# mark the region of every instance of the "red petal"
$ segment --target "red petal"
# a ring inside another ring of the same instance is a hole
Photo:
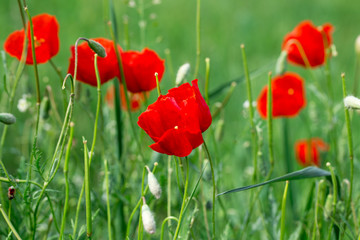
[[[9,35],[4,44],[4,50],[10,55],[17,58],[20,62],[21,58],[24,40],[24,30],[20,30],[14,32]]]

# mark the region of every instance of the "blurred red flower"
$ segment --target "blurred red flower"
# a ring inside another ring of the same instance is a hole
[[[318,138],[312,138],[310,139],[306,139],[300,140],[295,143],[295,149],[296,157],[300,165],[304,166],[304,167],[312,165],[320,166],[320,151],[327,151],[329,150],[329,146],[322,139]]]
[[[143,92],[139,93],[132,93],[128,92],[130,103],[131,112],[132,111],[138,111],[141,105],[144,101],[144,94]],[[115,89],[113,85],[110,87],[109,87],[106,93],[105,98],[107,105],[111,108],[115,107],[114,106],[114,101]],[[121,108],[126,111],[127,109],[126,101],[125,97],[125,93],[123,85],[120,85],[120,86]],[[144,93],[147,95],[148,95],[148,93]]]
[[[294,73],[285,73],[284,75],[278,76],[273,79],[271,84],[272,90],[272,117],[292,117],[297,115],[301,109],[305,106],[306,102],[305,97],[305,91],[303,85],[303,79],[298,75]],[[257,103],[257,108],[261,117],[266,118],[267,116],[267,96],[268,88],[266,85],[261,92],[258,98]]]
[[[307,67],[305,62],[299,50],[300,46],[303,49],[311,67],[323,65],[325,61],[326,49],[328,49],[332,43],[332,38],[333,26],[330,24],[326,24],[318,27],[314,26],[312,22],[308,20],[305,20],[295,27],[293,31],[287,34],[284,39],[282,46],[282,50],[287,51],[288,55],[288,59],[291,63]]]
[[[118,76],[119,74],[119,70],[118,63],[114,46],[112,41],[104,38],[95,38],[91,39],[101,44],[104,48],[107,55],[103,58],[98,56],[97,62],[101,83],[102,84]],[[89,47],[87,42],[83,42],[78,45],[78,59],[77,76],[77,80],[82,82],[93,86],[97,86],[96,76],[95,72],[94,63],[94,56],[95,52]],[[71,56],[69,62],[68,72],[74,76],[75,64],[75,46],[71,46]],[[118,47],[119,51],[122,51],[119,45]]]
[[[57,54],[59,50],[59,39],[58,35],[59,29],[59,25],[55,17],[51,15],[47,14],[40,14],[32,18],[34,37],[34,41],[36,60],[38,64],[45,63],[51,58]],[[20,61],[21,57],[24,44],[25,30],[23,29],[14,32],[9,35],[4,44],[4,50],[10,55],[17,58]],[[28,22],[28,27],[27,34],[28,42],[27,51],[26,64],[33,64],[30,29]]]
[[[155,72],[157,72],[159,81],[160,82],[162,78],[163,74],[165,70],[164,60],[160,59],[156,52],[147,48],[145,48],[142,52],[134,51],[126,51],[121,54],[122,62],[128,91],[135,93],[139,92],[150,91],[156,87],[156,83]]]
[[[203,143],[202,132],[206,131],[210,125],[212,121],[210,110],[200,92],[197,83],[197,79],[192,81],[192,86],[188,83],[183,84],[176,88],[170,89],[166,95],[159,96],[156,102],[148,106],[147,110],[140,115],[138,121],[138,125],[156,142],[149,146],[155,151],[166,154],[180,157],[184,157],[190,155],[191,151]]]

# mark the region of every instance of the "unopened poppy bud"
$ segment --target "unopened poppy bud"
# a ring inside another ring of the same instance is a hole
[[[326,220],[329,220],[333,212],[333,195],[331,194],[329,194],[326,199],[324,210],[324,216]]]
[[[0,113],[0,122],[4,124],[9,125],[13,124],[17,121],[16,120],[15,116],[9,113]]]
[[[47,96],[45,96],[42,101],[40,107],[40,117],[45,120],[48,119],[49,115],[49,112],[51,107],[49,99]]]
[[[360,35],[356,38],[355,45],[355,51],[357,55],[360,55]]]
[[[175,82],[177,86],[181,84],[180,83],[184,80],[190,69],[190,64],[188,63],[186,63],[179,67],[176,77],[176,81]]]
[[[156,223],[153,215],[149,207],[146,203],[144,196],[143,199],[143,203],[141,211],[142,217],[143,226],[146,232],[147,232],[150,234],[154,234],[156,230]]]
[[[148,171],[148,183],[150,192],[154,195],[156,199],[159,199],[161,197],[161,193],[162,193],[161,187],[155,176],[150,170],[147,166],[146,167]]]
[[[288,52],[285,50],[283,50],[280,55],[278,59],[277,60],[275,71],[276,75],[283,75],[285,73],[287,66],[287,60]]]
[[[360,99],[353,96],[348,96],[344,98],[344,104],[346,108],[353,109],[360,109]]]
[[[89,39],[87,41],[90,48],[99,56],[103,58],[106,57],[106,52],[103,46],[99,43],[93,40]]]

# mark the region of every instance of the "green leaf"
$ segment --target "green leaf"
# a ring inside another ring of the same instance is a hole
[[[332,175],[328,171],[315,167],[308,167],[301,170],[286,174],[286,175],[269,180],[262,183],[250,185],[248,186],[232,189],[221,193],[216,196],[218,196],[226,194],[231,193],[242,191],[254,188],[272,183],[286,181],[303,179],[310,178],[320,177],[324,176],[328,176]]]

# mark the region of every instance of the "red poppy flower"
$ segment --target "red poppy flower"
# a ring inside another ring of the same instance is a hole
[[[332,38],[333,26],[330,24],[325,24],[322,26],[317,27],[313,25],[311,21],[307,20],[302,22],[291,32],[286,35],[283,42],[282,46],[282,50],[287,51],[288,55],[288,59],[291,63],[307,67],[305,62],[299,51],[299,45],[301,46],[308,60],[311,67],[319,66],[324,64],[325,60],[326,51],[332,43]]]
[[[320,152],[318,151],[328,151],[329,147],[322,139],[318,138],[311,138],[313,139],[305,140],[307,139],[300,140],[295,143],[295,149],[296,157],[300,165],[304,166],[304,167],[312,165],[316,165],[319,166],[320,164]]]
[[[209,108],[200,93],[196,80],[192,80],[192,87],[188,82],[176,88],[170,89],[166,95],[159,96],[156,102],[148,106],[147,110],[140,115],[138,121],[138,125],[156,142],[150,146],[153,150],[161,153],[183,157],[189,155],[191,151],[203,143],[202,132],[206,131],[212,122],[212,118]]]
[[[95,38],[91,39],[101,44],[104,48],[106,53],[106,58],[98,57],[97,62],[101,83],[102,84],[116,77],[119,73],[119,69],[115,50],[112,41],[104,38]],[[93,86],[97,86],[96,76],[95,72],[94,63],[94,56],[95,52],[89,47],[87,42],[83,42],[78,45],[78,57],[77,80],[82,82]],[[75,46],[71,46],[71,56],[69,62],[68,73],[74,75],[75,65]],[[118,47],[119,51],[122,51],[119,45]]]
[[[38,64],[44,63],[57,54],[59,50],[59,39],[58,35],[59,29],[59,25],[55,17],[51,15],[47,14],[41,14],[32,18],[34,36],[34,40],[36,60]],[[24,29],[13,32],[9,35],[4,44],[4,50],[10,55],[20,60],[21,58],[23,47],[25,34],[25,30]],[[30,28],[28,27],[27,35],[28,41],[26,64],[33,64],[31,41]]]
[[[160,82],[162,78],[165,68],[164,61],[157,55],[155,51],[145,48],[142,52],[134,51],[127,51],[122,53],[122,62],[124,70],[124,73],[128,90],[129,91],[134,93],[139,92],[150,91],[156,87],[156,79],[154,74],[157,72],[159,81]]]
[[[129,99],[130,101],[130,105],[131,111],[137,111],[140,107],[142,103],[143,101],[144,103],[144,94],[143,92],[139,93],[132,93],[128,92]],[[114,86],[110,86],[112,87],[109,87],[106,93],[105,98],[106,102],[110,108],[113,108],[114,106],[114,100],[115,90]],[[121,108],[126,111],[127,110],[127,106],[125,97],[125,93],[123,85],[120,85],[120,86]],[[148,96],[148,93],[144,93],[147,94]]]
[[[273,79],[271,84],[272,88],[272,117],[291,117],[296,116],[299,112],[306,104],[305,97],[305,91],[303,85],[303,79],[298,75],[294,73],[285,73],[284,75],[278,76]],[[267,94],[268,90],[267,86],[264,87],[259,96],[257,102],[257,107],[261,117],[266,118],[267,116]]]

